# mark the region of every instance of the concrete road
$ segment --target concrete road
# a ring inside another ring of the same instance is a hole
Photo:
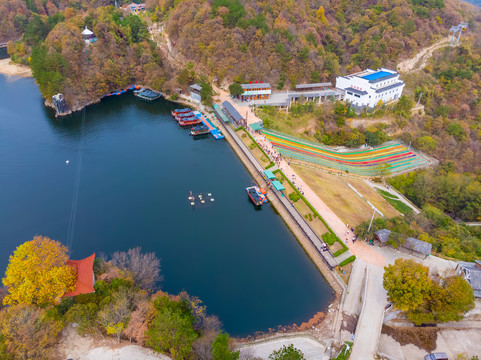
[[[366,264],[362,259],[357,259],[354,263],[351,272],[347,289],[346,295],[343,306],[343,312],[352,315],[359,315],[361,310],[362,300],[364,288],[364,282],[366,271]]]
[[[371,264],[367,264],[367,279],[366,277],[367,287],[365,293],[365,298],[358,321],[351,358],[358,360],[372,360],[377,353],[379,339],[382,326],[385,305],[387,304],[387,296],[383,286],[383,268]]]

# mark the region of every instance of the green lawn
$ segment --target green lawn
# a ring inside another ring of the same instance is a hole
[[[267,169],[268,168],[272,166],[271,164],[273,164],[270,160],[260,148],[256,142],[252,140],[252,139],[243,128],[240,129],[236,131],[236,132],[239,137],[243,142],[250,150],[254,156],[258,159],[262,166]]]
[[[395,199],[398,199],[397,197],[395,198],[393,197],[396,196],[377,188],[377,192],[391,205],[398,211],[403,214],[405,214],[413,211],[412,210],[411,207],[410,207],[401,201]],[[385,195],[386,192],[389,195]]]
[[[377,191],[380,195],[384,197],[384,196],[387,197],[395,199],[399,199],[398,198],[397,196],[386,191],[381,189],[377,189]]]

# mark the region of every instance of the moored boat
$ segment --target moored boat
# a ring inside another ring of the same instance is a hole
[[[198,119],[198,117],[193,114],[192,115],[186,116],[182,116],[178,115],[175,117],[176,121],[186,121],[196,119]]]
[[[191,129],[190,134],[193,136],[207,134],[210,132],[210,129],[206,126],[203,124],[196,126]]]
[[[161,93],[157,92],[147,89],[142,88],[142,89],[133,91],[134,95],[138,97],[143,100],[149,101],[153,101],[161,97],[162,95]]]
[[[266,196],[261,191],[257,186],[246,187],[246,191],[248,195],[251,200],[256,206],[260,206],[263,204],[268,202],[268,200]]]
[[[174,117],[180,114],[188,113],[192,111],[191,110],[190,108],[185,108],[183,109],[176,109],[171,111],[172,116],[174,116]]]
[[[179,125],[182,126],[196,125],[201,123],[202,122],[199,118],[195,117],[191,117],[193,118],[184,118],[178,121]]]
[[[185,113],[181,113],[175,116],[176,120],[177,119],[183,118],[197,116],[192,112],[189,112]]]

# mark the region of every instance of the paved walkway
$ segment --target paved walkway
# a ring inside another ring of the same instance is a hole
[[[368,263],[366,278],[366,287],[363,294],[364,300],[356,329],[354,343],[351,358],[358,360],[370,360],[374,359],[377,352],[384,314],[384,309],[387,302],[386,293],[384,289],[382,280],[384,269]]]
[[[364,281],[366,272],[366,268],[367,264],[361,259],[357,259],[354,263],[352,268],[346,295],[343,306],[343,312],[352,315],[356,316],[360,314],[361,310],[363,292],[364,288]]]

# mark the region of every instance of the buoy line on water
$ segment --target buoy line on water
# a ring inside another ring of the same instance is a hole
[[[69,225],[66,244],[71,255],[75,228],[79,188],[80,182],[80,178],[82,163],[83,148],[85,125],[85,115],[86,111],[85,107],[82,111],[82,121],[81,125],[79,146],[77,158],[77,162],[75,179],[74,184],[74,189],[72,201],[71,212],[69,221]]]

